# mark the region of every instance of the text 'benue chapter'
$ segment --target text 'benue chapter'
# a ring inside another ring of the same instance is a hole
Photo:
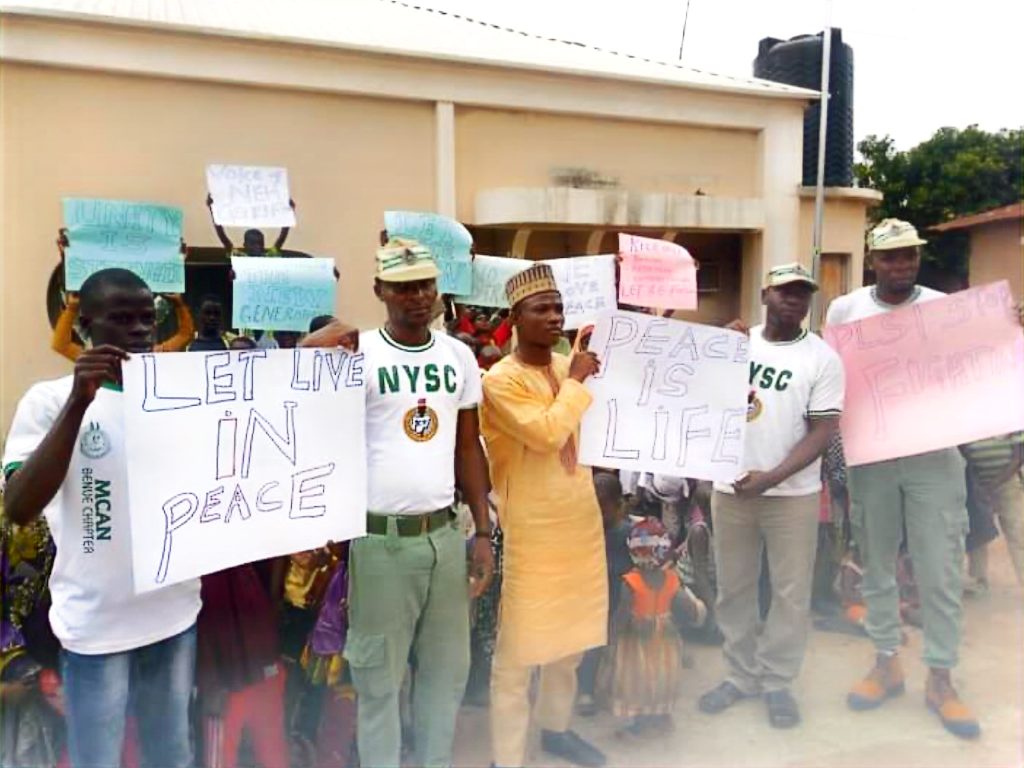
[[[742,334],[725,329],[616,310],[599,317],[588,347],[601,359],[601,371],[586,382],[594,400],[583,419],[580,442],[583,464],[726,482],[735,481],[740,465],[745,430],[748,369],[748,339]]]
[[[240,564],[297,552],[365,534],[366,486],[363,355],[337,350],[294,349],[136,355],[124,365],[125,417],[134,583],[139,593]]]

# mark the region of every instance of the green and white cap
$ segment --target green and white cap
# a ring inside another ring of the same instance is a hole
[[[779,287],[790,283],[801,282],[809,285],[816,292],[819,287],[811,274],[799,262],[794,262],[777,266],[768,271],[764,284],[765,288]]]
[[[869,232],[868,239],[868,251],[891,250],[924,245],[927,241],[920,238],[915,227],[908,222],[893,218],[889,218],[882,221]]]
[[[385,282],[408,282],[438,278],[440,272],[429,249],[415,240],[399,238],[391,238],[388,243],[376,252],[377,267],[376,278]]]

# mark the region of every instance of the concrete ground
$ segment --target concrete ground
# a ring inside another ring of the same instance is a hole
[[[668,737],[630,744],[615,738],[616,720],[605,713],[592,719],[576,718],[573,728],[607,753],[609,768],[672,768],[722,766],[764,766],[853,768],[1017,768],[1024,765],[1024,591],[1016,583],[1002,539],[991,544],[990,593],[966,599],[964,638],[959,669],[954,672],[954,684],[979,717],[983,731],[980,740],[968,743],[948,734],[922,703],[926,671],[920,661],[921,633],[910,627],[908,646],[902,651],[908,680],[906,694],[873,712],[852,712],[845,706],[845,690],[868,670],[874,655],[867,639],[813,630],[803,672],[794,690],[801,706],[804,723],[796,729],[784,732],[769,727],[762,700],[745,701],[717,717],[704,715],[695,708],[698,695],[718,683],[724,670],[720,649],[692,644],[686,648],[693,661],[676,711],[676,731]],[[490,762],[488,710],[465,707],[460,718],[455,765],[465,768],[487,766]],[[535,740],[526,764],[535,768],[567,765],[541,752]]]

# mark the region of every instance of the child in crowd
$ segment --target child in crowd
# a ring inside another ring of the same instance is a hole
[[[457,305],[456,316],[449,325],[449,331],[451,335],[465,334],[474,339],[477,352],[488,346],[494,346],[501,350],[505,349],[512,337],[512,329],[508,315],[508,310],[502,310],[492,317],[485,311],[463,305]]]
[[[452,336],[458,333],[464,333],[470,336],[474,335],[476,327],[476,321],[478,313],[476,309],[467,305],[457,304],[456,309],[455,316],[450,324],[449,332]]]
[[[624,584],[614,617],[611,646],[603,673],[614,715],[631,718],[631,723],[618,733],[623,736],[640,736],[652,730],[664,733],[673,728],[671,715],[677,698],[682,668],[682,641],[673,619],[674,613],[696,627],[702,625],[707,615],[707,608],[680,580],[670,563],[672,549],[670,536],[661,522],[651,517],[633,524],[626,542],[633,567],[622,579]]]
[[[47,584],[55,553],[55,548],[45,520],[40,518],[24,526],[15,526],[2,516],[0,506],[0,714],[0,765],[11,768],[52,766],[56,764],[64,743],[64,730],[60,713],[48,704],[42,681],[44,676],[55,681],[57,643],[49,631],[46,614],[49,602]]]
[[[631,524],[625,512],[621,483],[617,472],[596,470],[594,474],[594,485],[603,520],[608,573],[609,606],[617,606],[623,583],[622,578],[633,568],[627,544]],[[589,717],[597,714],[598,708],[595,698],[595,691],[599,666],[605,654],[605,648],[596,648],[586,652],[578,670],[578,692],[577,711],[580,715]]]
[[[260,572],[260,564],[249,563],[202,576],[202,607],[198,620],[196,680],[203,723],[204,768],[232,768],[237,765],[243,730],[248,734],[258,764],[263,768],[286,768],[289,756],[284,727],[284,670],[279,661],[280,650],[277,630],[276,597],[271,594],[269,571]]]
[[[25,525],[15,525],[3,516],[0,504],[0,765],[4,768],[69,768],[70,762],[67,746],[63,693],[58,672],[60,645],[49,624],[48,614],[51,603],[48,581],[57,551],[45,518],[41,517]],[[122,768],[139,768],[138,738],[134,718],[128,717],[121,761]]]
[[[968,578],[966,589],[972,592],[985,592],[988,587],[988,541],[996,535],[993,518],[998,518],[999,528],[1006,542],[1018,583],[1024,585],[1024,477],[1021,470],[1024,465],[1024,432],[1016,432],[975,442],[961,447],[961,452],[967,461],[968,506],[971,513],[971,533],[968,537]],[[975,531],[975,519],[980,519],[982,532],[987,528],[991,533],[974,543],[971,538],[979,538]]]
[[[213,294],[208,294],[201,299],[199,306],[199,320],[198,329],[194,340],[189,345],[186,351],[219,351],[226,350],[233,336],[225,332],[223,328],[224,316],[224,307],[220,298]]]
[[[331,578],[340,561],[340,545],[332,545],[321,549],[297,553],[279,562],[286,562],[284,581],[284,601],[280,614],[280,634],[283,659],[287,669],[286,698],[286,719],[289,738],[310,759],[315,750],[314,745],[320,720],[322,689],[311,685],[301,667],[301,660],[308,640],[318,618],[318,613]]]
[[[315,624],[301,659],[301,665],[311,686],[325,688],[316,740],[315,767],[320,768],[347,768],[356,764],[355,755],[356,702],[354,689],[343,655],[348,625],[348,567],[348,543],[342,545],[338,564],[329,583]]]
[[[490,318],[484,313],[480,313],[475,317],[474,325],[473,336],[480,348],[493,344],[493,338],[494,330],[491,324]]]
[[[505,351],[510,351],[508,347],[513,335],[513,329],[510,321],[509,310],[503,309],[498,312],[492,320],[494,327],[492,338],[493,345]]]

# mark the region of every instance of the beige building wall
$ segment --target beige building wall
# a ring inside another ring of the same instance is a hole
[[[218,245],[205,206],[205,165],[210,162],[286,165],[299,218],[286,246],[336,260],[341,276],[337,312],[363,327],[380,321],[382,314],[372,291],[373,253],[386,208],[432,209],[435,198],[435,117],[433,104],[95,73],[3,63],[0,73],[0,90],[3,100],[3,200],[2,257],[3,299],[0,308],[0,347],[4,366],[0,372],[0,420],[5,430],[18,400],[33,380],[70,373],[71,364],[49,349],[50,331],[45,309],[46,286],[58,259],[54,241],[61,222],[61,197],[82,196],[145,200],[183,207],[186,242],[197,247]],[[241,231],[228,232],[240,242]],[[382,174],[383,168],[402,171]]]
[[[556,176],[568,169],[581,169],[614,183],[616,188],[636,192],[693,195],[698,188],[710,195],[729,197],[759,197],[761,192],[756,183],[759,161],[758,132],[740,130],[500,110],[457,107],[455,121],[457,213],[461,220],[473,221],[476,196],[482,190],[505,187],[539,188],[571,185],[556,181]]]
[[[823,228],[822,253],[849,254],[848,271],[848,280],[850,289],[861,286],[865,251],[865,239],[867,216],[867,209],[863,200],[826,199]],[[800,228],[799,251],[794,257],[793,261],[799,261],[810,269],[813,252],[814,200],[802,199],[800,209]]]
[[[974,227],[970,229],[969,256],[969,282],[972,286],[985,284],[1004,279],[1008,280],[1014,296],[1017,300],[1024,298],[1024,223],[1020,219],[999,221]]]
[[[820,291],[816,297],[809,320],[812,328],[818,328],[823,325],[828,306],[832,300],[845,293],[862,286],[865,254],[865,236],[867,225],[868,209],[882,197],[877,192],[853,189],[827,189],[825,202],[822,239],[822,255],[819,273]],[[806,194],[801,201],[799,260],[810,269],[813,257],[813,236],[815,205],[813,195]]]
[[[635,209],[613,227],[606,211],[568,227],[567,253],[590,247],[594,228],[675,229],[682,243],[716,228],[731,244],[722,254],[722,292],[705,296],[702,318],[712,321],[755,314],[763,268],[809,254],[810,213],[799,183],[804,97],[769,98],[710,90],[518,69],[341,49],[311,48],[289,43],[6,15],[0,29],[4,59],[0,79],[3,176],[0,333],[4,365],[0,377],[0,421],[8,424],[14,404],[31,381],[68,372],[71,367],[50,350],[45,301],[47,283],[58,261],[53,242],[61,222],[60,197],[71,195],[147,200],[181,206],[185,213],[185,237],[191,246],[218,246],[205,206],[204,166],[210,162],[276,164],[289,169],[299,222],[287,247],[335,258],[342,276],[337,313],[363,327],[379,322],[383,313],[371,294],[372,254],[387,208],[435,209],[465,221],[507,228],[513,219],[475,220],[479,192],[491,189],[543,189],[557,186],[563,173],[574,168],[614,182]],[[678,223],[674,207],[686,209],[698,189],[738,209],[733,218],[691,216]],[[852,253],[851,275],[859,283],[862,248],[833,225],[831,200],[825,248]],[[864,200],[836,203],[843,221],[863,220]],[[564,230],[568,221],[555,218],[545,227]],[[665,211],[647,209],[663,195]],[[510,232],[508,250],[523,238]],[[542,225],[531,251],[543,244]]]

